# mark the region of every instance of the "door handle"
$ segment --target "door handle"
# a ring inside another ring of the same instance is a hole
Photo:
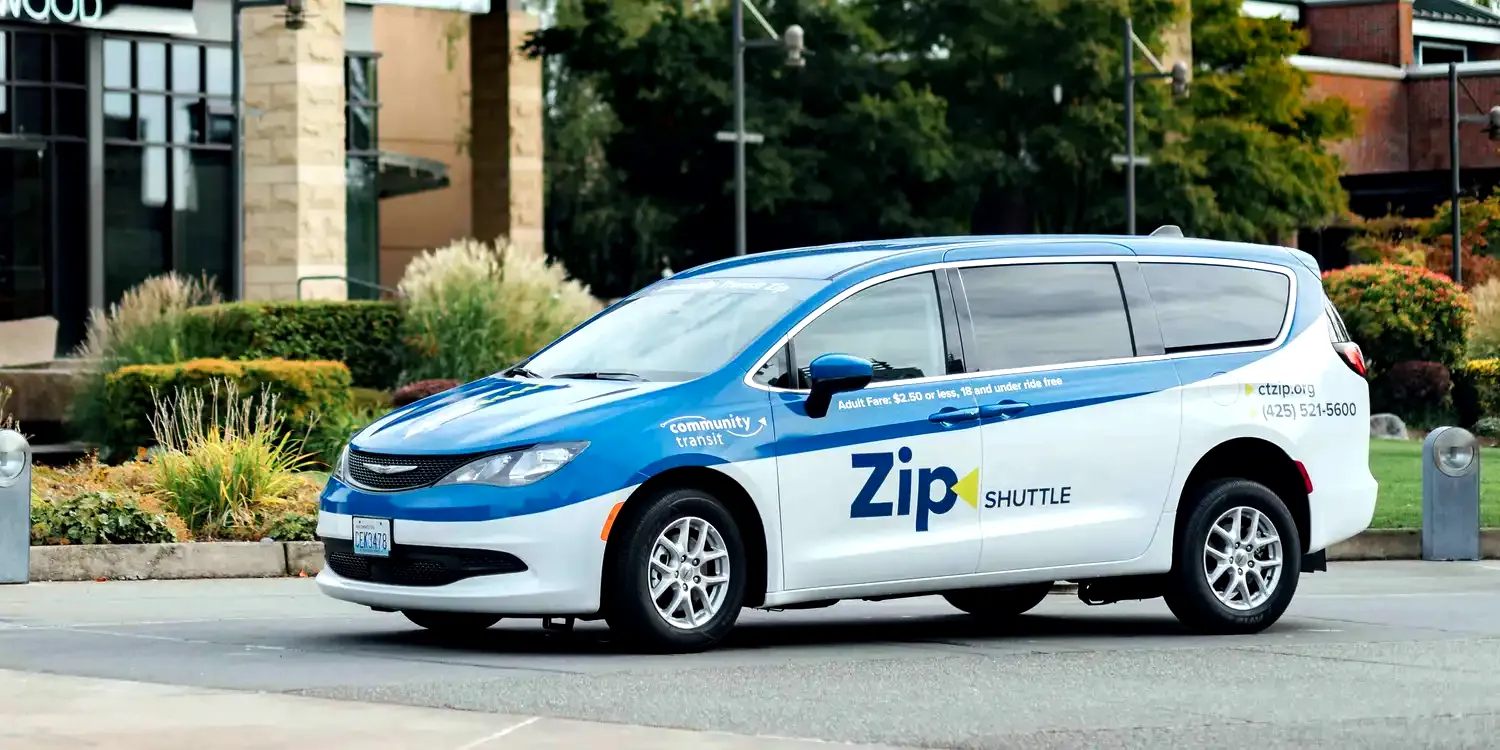
[[[977,407],[961,409],[953,407],[946,407],[929,416],[929,421],[944,424],[954,424],[979,419],[981,410]]]
[[[1001,419],[1008,419],[1030,408],[1030,404],[1008,400],[995,404],[981,406],[979,412],[981,418],[988,419],[997,417]]]

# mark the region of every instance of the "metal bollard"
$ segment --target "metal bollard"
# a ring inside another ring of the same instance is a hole
[[[1479,446],[1474,435],[1458,427],[1441,427],[1429,434],[1423,444],[1423,483],[1422,556],[1423,560],[1476,560],[1480,558],[1480,530],[1479,513],[1481,464]]]
[[[30,501],[32,482],[31,453],[29,442],[20,433],[10,430],[0,430],[0,584],[29,582],[30,522]]]

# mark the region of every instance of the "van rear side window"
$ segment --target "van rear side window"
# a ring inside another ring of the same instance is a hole
[[[1186,352],[1269,344],[1276,339],[1288,313],[1290,283],[1287,276],[1275,272],[1243,267],[1206,264],[1143,262],[1140,266],[1154,304],[1167,353]]]

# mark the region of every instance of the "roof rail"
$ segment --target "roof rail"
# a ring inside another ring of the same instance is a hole
[[[1184,237],[1182,230],[1176,225],[1163,225],[1152,232],[1150,236],[1157,237]]]

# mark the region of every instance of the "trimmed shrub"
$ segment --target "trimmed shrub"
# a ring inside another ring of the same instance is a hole
[[[371,301],[307,301],[303,302],[239,302],[196,308],[189,313],[188,323],[194,342],[210,342],[189,354],[195,357],[247,360],[281,359],[343,362],[348,366],[354,386],[388,390],[396,384],[406,354],[400,338],[401,310],[395,302]]]
[[[1361,347],[1370,364],[1372,376],[1378,377],[1399,362],[1415,361],[1434,362],[1453,368],[1464,360],[1467,333],[1473,321],[1473,305],[1467,294],[1446,277],[1415,267],[1389,264],[1355,266],[1325,273],[1323,279],[1328,296],[1343,318],[1353,338]]]
[[[111,416],[107,442],[113,453],[130,453],[156,444],[150,416],[155,414],[158,394],[169,394],[179,389],[210,390],[216,382],[232,384],[237,392],[276,397],[279,429],[299,442],[314,434],[320,423],[334,419],[351,408],[349,369],[342,362],[273,360],[240,362],[208,359],[165,365],[142,365],[125,367],[107,377],[107,390]]]
[[[1485,417],[1500,417],[1500,358],[1472,360],[1453,370],[1454,384],[1453,400],[1459,423],[1465,426],[1473,425]]]
[[[1408,425],[1431,426],[1444,420],[1452,405],[1451,396],[1453,385],[1449,369],[1438,362],[1400,362],[1391,367],[1385,375],[1386,395],[1389,399],[1389,408],[1400,416]]]
[[[601,309],[586,287],[570,279],[561,265],[550,262],[542,249],[516,246],[502,239],[495,246],[467,239],[419,256],[408,265],[399,288],[404,297],[403,338],[411,352],[410,367],[402,374],[402,384],[431,379],[453,379],[466,382],[488,376],[524,358],[557,338]]]
[[[165,515],[148,511],[140,506],[139,496],[130,491],[88,491],[60,498],[46,498],[37,490],[33,490],[31,506],[31,545],[105,544],[132,544],[173,542],[177,539]]]
[[[1500,438],[1500,417],[1483,417],[1475,422],[1472,427],[1472,431],[1476,436],[1493,439]]]
[[[316,515],[293,510],[281,514],[273,518],[263,531],[263,536],[280,542],[299,541],[315,541],[317,537],[316,532],[318,519]]]
[[[152,424],[160,450],[152,459],[153,486],[193,533],[212,536],[236,529],[254,528],[260,525],[257,510],[277,503],[294,492],[298,484],[297,472],[307,464],[281,427],[276,396],[267,390],[258,398],[242,398],[232,381],[221,388],[215,380],[208,400],[200,388],[178,388],[169,400],[156,399]]]
[[[392,404],[394,408],[400,408],[460,386],[461,382],[454,380],[432,379],[411,383],[396,390],[392,396]]]
[[[123,366],[177,362],[209,344],[187,326],[188,310],[196,306],[216,303],[220,299],[211,281],[167,274],[150,278],[125,292],[119,302],[111,306],[106,314],[94,313],[89,323],[85,342],[76,353],[82,363],[68,417],[69,424],[80,439],[86,442],[107,447],[110,409],[107,399],[106,377]]]

